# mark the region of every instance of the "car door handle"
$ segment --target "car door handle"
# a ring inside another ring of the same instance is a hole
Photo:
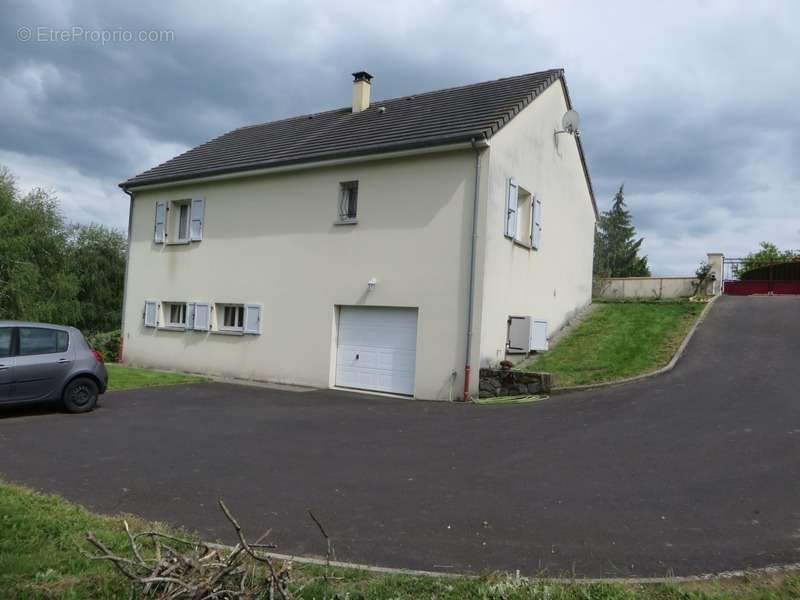
[[[69,359],[63,358],[61,358],[57,360],[57,363],[62,364],[70,362]]]
[[[6,370],[10,367],[9,366],[4,364],[0,364],[0,371],[5,370]]]

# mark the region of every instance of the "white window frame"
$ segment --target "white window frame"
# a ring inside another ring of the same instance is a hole
[[[518,183],[514,178],[510,177],[507,181],[504,220],[504,235],[515,244],[530,250],[536,250],[540,247],[541,227],[541,201],[538,195]]]
[[[187,244],[191,242],[192,212],[192,199],[188,198],[170,200],[167,207],[166,228],[166,242],[169,244]],[[185,234],[182,238],[180,235],[181,221],[180,216],[182,206],[186,206],[185,223]]]
[[[533,194],[521,186],[518,186],[517,204],[516,213],[517,211],[516,230],[514,240],[520,244],[528,247],[532,247],[533,204]]]
[[[168,301],[166,302],[162,302],[162,305],[164,328],[175,329],[186,329],[188,326],[187,322],[188,306],[188,302],[182,302]],[[178,308],[178,312],[182,314],[183,318],[182,322],[172,320],[172,308]]]
[[[245,304],[241,303],[215,303],[215,309],[217,320],[217,330],[224,332],[244,333],[245,308]],[[239,325],[231,326],[225,324],[226,309],[235,309],[237,312],[235,321],[239,322]]]
[[[339,187],[338,224],[356,224],[358,221],[358,204],[359,180],[348,181],[340,182]],[[354,204],[352,217],[350,215],[351,209],[351,204]]]

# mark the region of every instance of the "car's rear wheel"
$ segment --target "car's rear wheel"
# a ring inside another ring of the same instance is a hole
[[[84,377],[80,377],[71,381],[66,387],[63,394],[63,401],[66,411],[73,413],[83,413],[91,411],[96,405],[98,397],[98,386],[92,379]]]

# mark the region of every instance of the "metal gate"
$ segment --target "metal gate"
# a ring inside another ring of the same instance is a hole
[[[740,258],[723,258],[723,275],[722,290],[725,295],[753,295],[757,294],[770,295],[800,295],[800,261],[765,264],[743,271],[744,259]]]

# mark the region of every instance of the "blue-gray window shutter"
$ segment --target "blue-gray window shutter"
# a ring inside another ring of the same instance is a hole
[[[145,327],[157,327],[157,301],[145,301],[144,319],[144,323]]]
[[[203,239],[204,217],[204,209],[205,197],[197,197],[192,199],[191,206],[190,241],[199,241]]]
[[[506,200],[505,219],[505,229],[504,233],[506,237],[515,238],[517,231],[517,209],[518,187],[517,183],[511,178],[509,178]]]
[[[247,334],[261,334],[261,318],[262,306],[257,304],[246,304],[244,307],[244,315],[243,332]]]
[[[210,330],[210,303],[206,302],[196,302],[194,306],[194,318],[193,329],[197,330],[206,331]]]
[[[186,303],[186,315],[185,326],[187,331],[193,329],[194,323],[195,307],[195,303],[191,302]]]
[[[541,237],[542,203],[541,199],[538,195],[534,197],[532,207],[531,243],[532,248],[539,249]]]
[[[166,202],[156,202],[155,207],[155,217],[154,238],[154,242],[158,244],[164,243],[166,238]]]

